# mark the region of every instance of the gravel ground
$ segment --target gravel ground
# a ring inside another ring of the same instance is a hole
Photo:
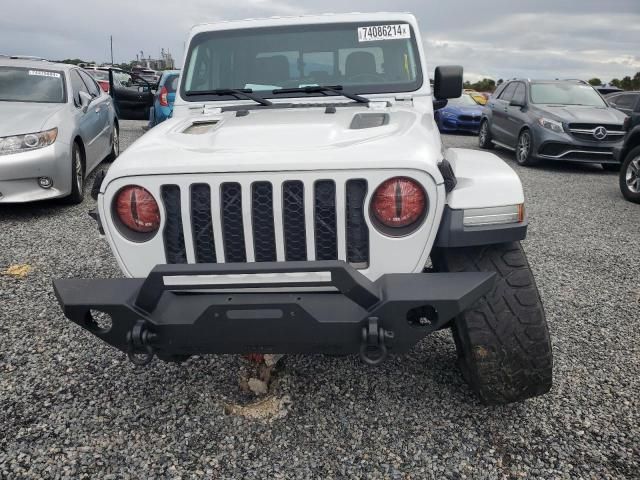
[[[224,404],[247,402],[238,387],[238,374],[246,362],[232,355],[192,359],[182,366],[157,362],[143,369],[135,368],[121,355],[64,318],[51,290],[52,277],[118,277],[120,273],[105,242],[99,239],[94,224],[86,214],[93,201],[71,208],[55,202],[0,207],[0,272],[12,265],[29,265],[32,270],[23,278],[0,274],[0,477],[7,478],[312,478],[640,478],[640,329],[637,322],[640,305],[640,206],[625,202],[618,191],[616,175],[590,166],[548,165],[532,169],[519,168],[508,153],[497,151],[522,176],[532,225],[525,246],[543,298],[553,339],[555,384],[551,394],[522,404],[493,408],[481,406],[465,385],[455,365],[455,348],[447,331],[429,337],[408,356],[392,359],[378,368],[366,368],[356,358],[288,357],[278,370],[274,392],[277,399],[288,399],[286,417],[268,422],[224,414]],[[123,148],[141,134],[141,122],[123,122]],[[447,145],[475,147],[476,137],[446,136]]]

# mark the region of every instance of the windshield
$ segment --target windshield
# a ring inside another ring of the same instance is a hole
[[[531,99],[534,104],[578,105],[600,107],[606,107],[605,102],[595,90],[591,86],[572,83],[535,83],[531,85]]]
[[[448,100],[448,105],[463,107],[478,107],[479,105],[471,96],[467,94],[463,94],[461,97]]]
[[[102,81],[107,81],[109,80],[109,76],[108,71],[100,70],[84,70],[87,71],[94,79]]]
[[[193,38],[188,51],[182,93],[195,101],[228,99],[232,97],[199,95],[198,92],[229,89],[250,89],[263,97],[273,97],[272,90],[321,85],[342,85],[345,91],[353,93],[377,93],[415,91],[423,85],[414,33],[408,24],[379,25],[359,24],[333,24],[328,25],[311,25],[200,33]],[[281,96],[303,96],[299,92]],[[319,92],[307,92],[316,95],[323,95]]]
[[[167,89],[168,93],[175,93],[177,86],[179,78],[179,77],[178,73],[174,75],[169,75],[167,76],[165,81],[164,82],[164,87]]]
[[[63,77],[61,72],[42,69],[34,69],[0,66],[0,101],[30,102],[43,103],[65,103],[65,91]]]

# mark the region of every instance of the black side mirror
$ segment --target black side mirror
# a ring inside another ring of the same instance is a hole
[[[522,108],[526,106],[525,103],[519,100],[514,100],[512,99],[509,104],[511,106]]]
[[[461,96],[463,88],[463,67],[459,66],[439,66],[435,68],[434,83],[434,96],[436,100],[443,100],[453,98],[458,98]]]
[[[436,111],[446,107],[448,104],[448,100],[446,99],[442,99],[438,100],[434,100],[433,103],[433,107],[434,111]]]

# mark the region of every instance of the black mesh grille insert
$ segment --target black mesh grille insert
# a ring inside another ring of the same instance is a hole
[[[272,184],[269,182],[256,182],[252,184],[252,215],[254,244],[255,262],[261,262],[276,261],[276,251],[274,221]]]
[[[168,264],[178,264],[187,263],[186,253],[183,230],[181,207],[180,190],[177,185],[164,185],[161,189],[161,194],[166,214],[166,219],[163,234],[164,239],[166,260]]]
[[[347,261],[359,268],[367,268],[369,261],[369,233],[365,218],[364,204],[367,191],[367,184],[366,180],[359,180],[348,180],[346,187],[346,245]]]
[[[211,193],[209,185],[205,184],[194,184],[191,188],[191,217],[196,263],[216,263],[217,261],[214,239],[211,208]]]
[[[225,260],[229,263],[239,263],[246,262],[245,240],[244,235],[242,213],[242,208],[241,187],[239,183],[225,183],[221,185],[221,203],[222,225],[225,254]]]
[[[285,261],[303,261],[307,260],[306,234],[304,200],[304,184],[300,181],[288,181],[283,184],[283,220],[285,251]]]
[[[315,183],[315,200],[314,204],[315,222],[315,238],[316,260],[333,260],[337,259],[336,207],[335,190],[335,183],[331,180],[320,180]]]

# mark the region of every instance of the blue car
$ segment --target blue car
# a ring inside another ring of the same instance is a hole
[[[158,92],[155,98],[154,104],[150,114],[149,124],[149,128],[159,124],[171,116],[175,99],[175,93],[178,86],[180,71],[178,70],[168,70],[163,72],[158,84]]]
[[[475,133],[479,131],[483,107],[476,102],[469,94],[463,94],[458,98],[448,100],[447,106],[435,111],[435,119],[441,133],[445,133],[463,131]]]

